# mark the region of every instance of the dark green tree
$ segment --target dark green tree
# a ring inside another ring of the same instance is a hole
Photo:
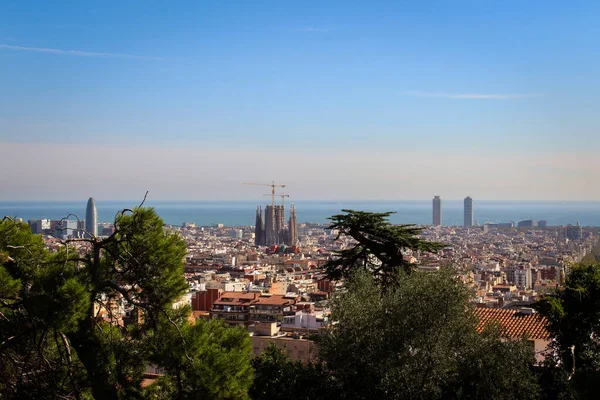
[[[183,264],[186,248],[184,240],[177,234],[165,230],[163,222],[150,207],[121,211],[114,220],[115,232],[107,238],[90,237],[65,241],[60,251],[53,253],[47,251],[40,237],[32,235],[27,225],[6,219],[0,223],[0,361],[0,392],[6,398],[86,398],[107,399],[155,397],[158,392],[165,398],[245,398],[252,379],[250,342],[248,336],[235,329],[230,330],[215,322],[190,325],[187,318],[189,309],[173,310],[173,303],[185,293],[187,285],[183,276]],[[110,301],[126,301],[138,317],[131,325],[117,324],[111,313]],[[166,373],[159,390],[153,385],[150,390],[142,388],[143,375],[149,363],[165,368]],[[101,318],[98,312],[104,309],[108,318]],[[198,371],[211,371],[200,377]]]
[[[325,270],[328,276],[334,280],[351,276],[355,272],[359,270],[369,271],[375,279],[385,286],[396,270],[401,269],[409,272],[413,267],[402,254],[407,250],[433,252],[444,248],[444,244],[427,241],[417,236],[423,229],[412,225],[392,225],[388,219],[393,212],[376,213],[343,209],[344,214],[332,215],[329,229],[338,230],[338,238],[345,236],[354,239],[355,243],[352,247],[336,252],[336,256],[325,265]]]
[[[553,339],[551,349],[547,357],[548,363],[544,376],[547,389],[546,394],[547,398],[590,398],[595,397],[600,389],[600,264],[594,262],[574,265],[566,277],[564,287],[557,290],[555,294],[544,298],[537,305],[538,310],[549,319],[549,330]]]
[[[331,326],[325,329],[318,342],[319,355],[328,372],[329,382],[335,386],[336,399],[437,399],[441,398],[468,399],[520,399],[537,398],[538,388],[533,372],[534,354],[524,341],[502,340],[497,331],[489,330],[481,334],[476,331],[477,322],[469,306],[470,295],[467,289],[456,277],[452,269],[433,273],[413,273],[399,270],[384,292],[368,271],[358,272],[345,282],[345,291],[334,297],[332,304]]]
[[[304,364],[298,361],[290,361],[284,351],[271,343],[261,354],[253,359],[252,364],[255,371],[255,379],[250,392],[252,400],[314,400],[332,398],[333,394],[330,390],[328,377],[320,363],[310,363]]]

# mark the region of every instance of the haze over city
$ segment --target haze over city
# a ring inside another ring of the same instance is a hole
[[[107,8],[103,2],[45,3],[19,1],[0,4],[0,200],[55,200],[96,198],[100,200],[141,199],[148,189],[153,200],[258,199],[263,193],[244,186],[240,182],[284,182],[295,199],[430,199],[434,194],[451,199],[548,200],[600,200],[600,186],[595,183],[600,164],[599,116],[596,111],[600,89],[597,15],[600,7],[596,2],[573,1],[566,7],[553,2],[529,1],[479,2],[443,1],[421,2],[236,2],[181,2],[176,9],[169,3],[135,1]]]

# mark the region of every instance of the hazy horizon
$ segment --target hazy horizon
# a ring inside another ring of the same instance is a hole
[[[600,226],[600,202],[526,201],[508,201],[474,200],[475,223],[479,224],[526,220],[545,220],[550,225],[554,226],[581,223],[587,226]],[[270,203],[270,197],[262,200],[196,201],[160,201],[148,199],[145,205],[153,207],[165,223],[177,225],[186,222],[193,222],[205,225],[220,223],[230,226],[240,225],[251,226],[255,221],[256,206]],[[294,201],[299,222],[327,222],[332,215],[339,214],[344,209],[351,209],[374,212],[393,212],[389,221],[396,223],[430,224],[432,216],[432,200],[342,200],[338,201],[316,200],[299,200]],[[0,201],[0,216],[5,215],[22,218],[26,220],[43,218],[60,219],[69,214],[84,217],[87,203],[85,199],[77,201],[56,202],[38,201]],[[116,213],[125,208],[132,208],[142,201],[110,201],[97,199],[96,203],[98,211],[99,221],[112,222]],[[442,224],[454,226],[462,225],[464,216],[463,200],[444,200],[442,204]]]
[[[434,198],[426,199],[342,199],[314,199],[301,198],[292,200],[286,199],[285,205],[296,202],[317,203],[375,203],[380,202],[384,203],[399,202],[431,202]],[[148,200],[143,204],[160,203],[217,203],[221,202],[232,203],[246,203],[253,202],[257,205],[266,205],[272,203],[268,200],[264,200],[252,198],[240,199],[231,199],[224,198],[220,199],[152,199]],[[600,200],[577,200],[555,199],[532,199],[528,200],[514,199],[477,199],[473,198],[474,203],[479,202],[491,203],[495,202],[500,203],[586,203],[600,203]],[[56,204],[77,203],[86,202],[90,197],[79,199],[40,199],[30,200],[18,199],[0,200],[0,203],[43,203]],[[99,198],[92,196],[97,201],[112,203],[130,203],[136,205],[141,203],[142,199],[121,199]],[[463,202],[464,198],[441,198],[442,201],[455,202]],[[280,204],[282,200],[276,200],[276,204]]]

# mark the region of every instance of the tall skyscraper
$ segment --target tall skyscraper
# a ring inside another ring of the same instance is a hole
[[[295,205],[291,203],[290,208],[290,215],[288,225],[288,239],[289,237],[288,245],[294,246],[298,244],[298,232],[296,212]]]
[[[440,226],[442,223],[442,204],[440,196],[435,196],[433,200],[433,225],[436,226]]]
[[[464,225],[465,227],[469,227],[473,226],[474,215],[473,210],[473,201],[471,197],[467,196],[464,200]]]
[[[98,222],[97,219],[97,209],[96,204],[94,198],[90,197],[88,201],[86,211],[86,218],[85,231],[93,237],[96,237],[98,232],[97,231]]]

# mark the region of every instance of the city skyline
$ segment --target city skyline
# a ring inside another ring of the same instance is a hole
[[[489,2],[439,1],[434,8],[422,2],[318,2],[302,1],[223,4],[183,1],[177,6],[133,1],[114,7],[92,7],[86,3],[56,2],[31,7],[20,1],[0,5],[0,113],[0,200],[17,200],[86,198],[93,191],[98,199],[138,199],[148,190],[155,199],[253,199],[238,187],[239,182],[281,180],[293,185],[297,199],[426,199],[436,192],[451,200],[469,192],[478,199],[519,200],[600,200],[600,186],[592,184],[600,167],[600,135],[596,135],[600,119],[592,105],[598,102],[600,58],[596,39],[600,34],[596,19],[600,6],[597,2]]]

